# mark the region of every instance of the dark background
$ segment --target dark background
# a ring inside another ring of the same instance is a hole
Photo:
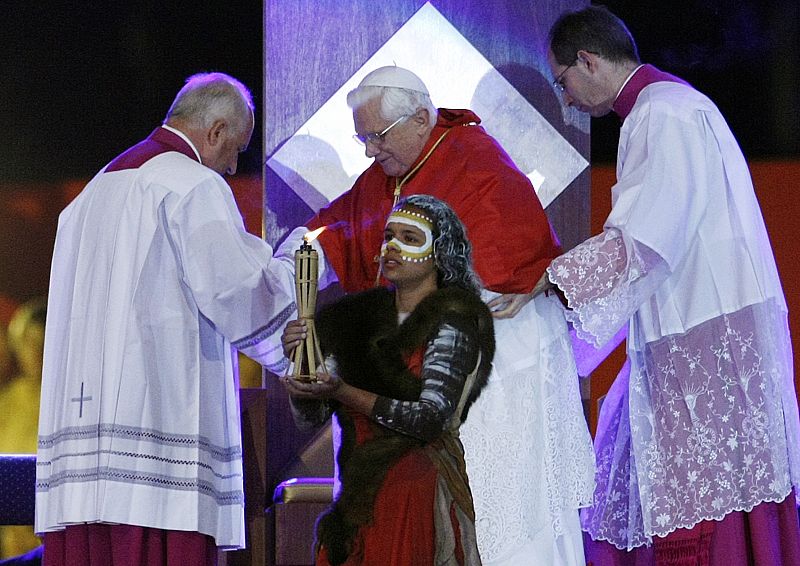
[[[727,119],[745,154],[750,159],[797,158],[800,154],[800,0],[729,0],[649,1],[605,2],[608,7],[626,22],[638,44],[642,60],[684,78],[714,101]],[[592,121],[592,160],[614,162],[619,121],[613,115]]]
[[[121,151],[145,137],[162,119],[187,76],[200,71],[224,71],[236,77],[252,90],[257,108],[256,123],[262,123],[262,4],[259,0],[155,1],[53,1],[3,0],[0,4],[0,36],[3,40],[0,52],[0,121],[5,132],[0,147],[0,181],[54,180],[89,177]],[[257,127],[249,150],[240,161],[240,171],[260,174],[261,150],[261,129]]]
[[[262,123],[263,3],[245,0],[96,2],[32,2],[25,0],[6,0],[0,4],[0,31],[3,47],[0,51],[0,124],[4,125],[0,153],[0,184],[87,178],[114,156],[149,133],[159,123],[185,78],[194,72],[216,70],[232,73],[252,89],[257,105],[256,123]],[[718,0],[611,2],[605,4],[627,22],[639,44],[642,59],[685,78],[718,103],[749,159],[794,158],[800,156],[800,2],[794,0],[761,1],[757,0]],[[613,115],[592,122],[592,157],[594,162],[614,162],[619,122]],[[249,152],[242,157],[240,172],[261,174],[261,130],[257,127]]]

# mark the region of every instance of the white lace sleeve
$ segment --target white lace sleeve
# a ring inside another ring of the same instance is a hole
[[[555,259],[547,269],[549,279],[561,289],[567,299],[570,310],[566,312],[567,319],[573,324],[579,337],[599,347],[612,338],[647,298],[651,296],[668,275],[667,265],[659,255],[643,244],[626,239],[618,229],[610,228],[580,244],[565,254]]]

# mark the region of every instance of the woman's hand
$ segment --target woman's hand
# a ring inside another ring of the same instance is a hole
[[[302,399],[317,399],[336,398],[335,394],[342,384],[341,380],[336,374],[331,372],[327,373],[320,371],[316,371],[317,382],[304,382],[296,380],[288,376],[281,378],[284,387],[291,396]]]
[[[307,335],[307,330],[306,321],[301,319],[288,322],[282,334],[281,341],[284,355],[288,358],[290,358],[295,349],[300,345]]]

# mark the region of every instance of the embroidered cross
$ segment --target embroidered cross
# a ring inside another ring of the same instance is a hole
[[[71,398],[71,402],[80,402],[79,414],[79,418],[82,418],[82,414],[83,402],[92,400],[92,396],[84,396],[84,384],[82,381],[81,385],[81,389],[80,396]]]

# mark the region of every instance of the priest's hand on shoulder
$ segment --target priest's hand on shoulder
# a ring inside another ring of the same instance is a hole
[[[524,306],[534,297],[534,293],[512,294],[503,294],[489,301],[487,305],[492,312],[492,316],[499,319],[512,318],[517,315]]]
[[[535,297],[542,293],[548,293],[554,286],[545,272],[536,284],[530,293],[516,294],[503,294],[488,302],[487,306],[491,309],[493,317],[499,319],[508,318],[512,318],[518,314],[523,307]]]

